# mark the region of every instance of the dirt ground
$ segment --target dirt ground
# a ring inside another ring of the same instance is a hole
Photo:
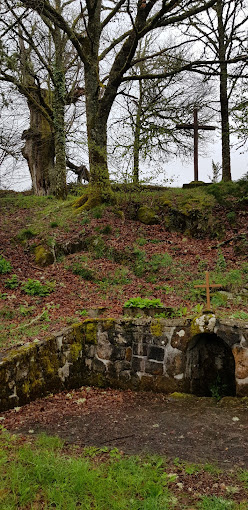
[[[81,446],[116,447],[124,452],[133,454],[144,452],[155,453],[186,461],[200,463],[211,462],[230,469],[236,466],[248,469],[248,399],[224,398],[218,402],[211,398],[172,396],[147,392],[136,392],[84,387],[80,389],[49,396],[19,408],[0,414],[0,424],[10,431],[25,434],[33,434],[44,432],[54,435],[58,435],[66,441]]]

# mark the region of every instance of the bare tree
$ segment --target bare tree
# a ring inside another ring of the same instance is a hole
[[[81,67],[67,36],[57,27],[53,27],[47,19],[38,23],[35,18],[22,9],[14,10],[9,1],[5,0],[4,5],[7,13],[2,19],[1,25],[2,39],[1,50],[0,81],[13,84],[16,88],[26,99],[30,114],[30,127],[22,133],[25,143],[22,152],[28,163],[34,192],[39,195],[53,193],[59,198],[66,198],[66,160],[65,137],[65,108],[67,104],[74,104],[84,93],[84,88],[78,86],[79,74]],[[62,12],[64,4],[58,0],[56,4],[57,11]]]
[[[186,60],[186,51],[182,44],[174,43],[174,49],[170,40],[170,51],[158,52],[159,54],[150,61],[146,56],[150,46],[154,46],[154,42],[145,37],[144,43],[137,52],[137,62],[134,67],[138,77],[151,73],[155,74],[158,70],[165,68],[173,73],[167,78],[139,80],[138,82],[129,82],[128,86],[120,90],[118,97],[119,114],[113,123],[112,137],[116,139],[116,143],[112,142],[113,150],[121,150],[124,155],[132,155],[133,165],[132,179],[134,183],[139,183],[140,165],[140,159],[151,164],[153,160],[167,161],[172,156],[188,157],[192,153],[191,133],[186,131],[186,135],[175,128],[177,124],[190,121],[195,108],[200,110],[204,122],[209,121],[214,114],[205,108],[212,99],[212,90],[209,83],[203,82],[202,77],[187,73],[177,73],[177,60]],[[117,123],[123,126],[122,130],[116,130]],[[120,117],[120,111],[125,112]]]
[[[84,4],[80,2],[81,8],[77,18],[71,19],[70,13],[62,15],[56,8],[56,1],[22,0],[23,6],[37,11],[43,19],[45,18],[65,33],[74,46],[80,59],[84,63],[87,127],[90,173],[91,178],[88,201],[84,206],[87,208],[111,196],[111,190],[107,162],[107,123],[111,109],[121,84],[125,78],[126,74],[132,66],[139,41],[149,33],[172,27],[186,19],[195,15],[214,5],[217,0],[210,0],[202,2],[194,0],[174,0],[164,1],[154,0],[131,2],[127,0],[122,0],[104,3],[100,0],[86,0]],[[72,4],[74,0],[68,0],[67,5]]]
[[[205,72],[206,77],[210,77],[214,74],[219,80],[219,93],[221,124],[222,146],[222,179],[225,181],[231,180],[230,145],[230,112],[229,104],[231,96],[236,93],[236,85],[242,75],[247,63],[246,51],[243,46],[246,39],[248,25],[247,24],[248,18],[247,7],[243,0],[217,0],[215,5],[204,13],[204,15],[197,15],[188,19],[187,23],[188,27],[187,32],[191,38],[194,33],[197,34],[197,41],[203,44],[203,51],[201,57],[203,61],[210,60],[209,64],[202,68],[202,72]]]

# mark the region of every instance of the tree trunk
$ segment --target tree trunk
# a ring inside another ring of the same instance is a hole
[[[66,161],[65,138],[65,72],[63,62],[63,58],[64,46],[60,29],[55,26],[54,35],[55,57],[53,73],[54,81],[53,104],[53,118],[55,142],[55,162],[53,180],[54,193],[57,198],[62,199],[66,199],[67,194],[66,179]]]
[[[134,140],[133,153],[133,183],[135,184],[139,184],[139,163],[140,147],[140,143],[141,121],[141,111],[142,107],[143,89],[142,82],[140,79],[139,84],[139,97],[137,107],[135,122]],[[141,64],[140,66],[140,72],[141,70]]]
[[[86,101],[87,132],[90,170],[89,197],[87,207],[92,207],[104,201],[109,201],[112,195],[107,162],[107,124],[108,112],[101,110],[101,98],[100,100],[101,90],[98,75],[98,65],[93,63],[89,65],[85,65],[85,79]]]
[[[230,146],[229,112],[228,98],[227,83],[227,74],[226,53],[225,32],[225,28],[223,22],[223,0],[218,0],[216,8],[218,20],[218,27],[219,49],[220,71],[220,94],[221,116],[222,147],[222,181],[231,181]]]
[[[30,125],[29,129],[23,132],[22,138],[26,140],[25,145],[22,150],[23,157],[27,160],[32,181],[32,186],[35,194],[41,196],[48,195],[52,192],[51,181],[51,177],[54,167],[54,155],[55,151],[54,140],[54,136],[51,127],[38,108],[35,107],[34,104],[29,103],[30,119]]]

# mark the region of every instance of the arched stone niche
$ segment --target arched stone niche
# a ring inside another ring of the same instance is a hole
[[[208,397],[212,396],[219,397],[236,395],[235,361],[232,349],[228,343],[214,333],[201,333],[194,336],[189,342],[186,354],[185,379],[186,387],[189,392],[198,396],[204,396]]]

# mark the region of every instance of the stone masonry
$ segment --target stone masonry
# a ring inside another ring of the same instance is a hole
[[[208,339],[208,335],[228,346],[234,358],[236,389],[236,396],[248,396],[248,325],[244,323],[223,322],[209,313],[193,319],[89,319],[64,330],[43,341],[37,341],[20,347],[2,355],[0,363],[0,411],[22,405],[36,398],[67,389],[88,385],[158,391],[166,393],[190,391],[189,371],[187,367],[188,354],[191,348],[196,345],[199,338]]]

